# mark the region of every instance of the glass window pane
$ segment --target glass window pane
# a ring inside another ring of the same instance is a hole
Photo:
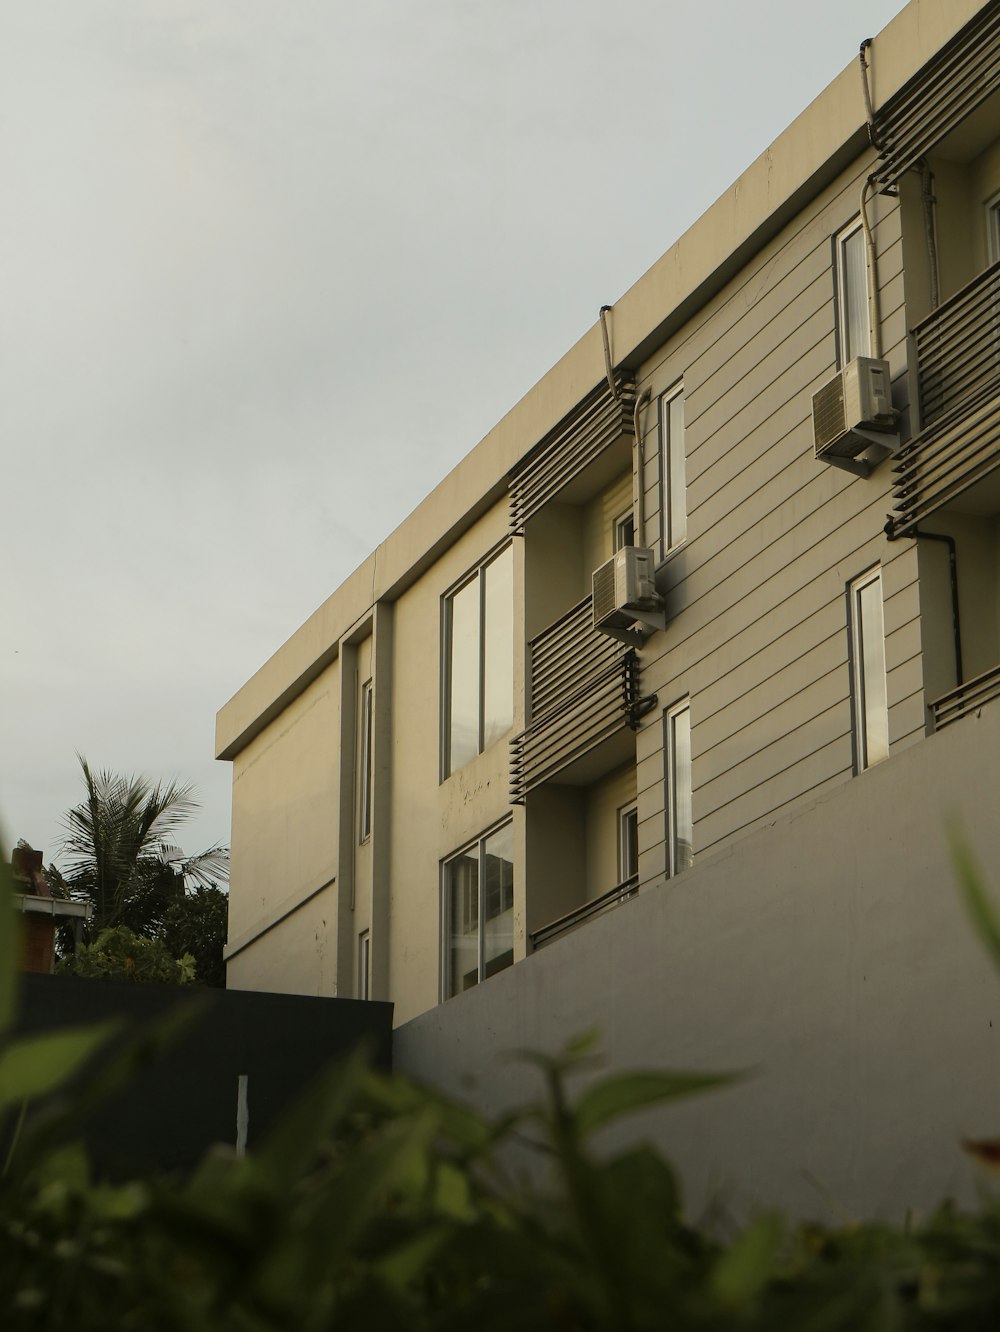
[[[448,634],[449,640],[449,720],[447,773],[454,772],[479,753],[479,606],[480,590],[478,576],[452,596],[449,602]]]
[[[373,723],[372,702],[372,682],[368,681],[362,687],[360,729],[360,804],[359,837],[362,843],[371,835],[372,783],[372,727]]]
[[[485,587],[483,749],[487,748],[510,730],[513,719],[513,552],[510,546],[484,569]]]
[[[636,808],[632,807],[619,811],[619,882],[623,883],[637,875],[638,871],[638,817]]]
[[[479,867],[478,848],[474,848],[446,864],[446,885],[448,916],[448,961],[447,996],[451,997],[476,985],[479,978],[478,916],[479,910]]]
[[[487,978],[513,963],[513,915],[514,893],[513,870],[513,827],[508,825],[484,840],[483,847],[484,970],[484,974]]]
[[[859,706],[862,722],[862,764],[866,767],[887,758],[889,752],[883,614],[881,579],[878,577],[870,580],[856,590],[856,613],[858,621],[856,640],[860,658],[857,668],[861,695]]]
[[[859,226],[840,241],[840,277],[842,285],[841,315],[843,320],[842,339],[843,360],[847,362],[858,356],[870,355],[870,339],[868,299],[867,259],[864,232]]]
[[[690,709],[686,706],[670,715],[671,793],[671,873],[678,873],[692,864],[693,835],[691,760]]]

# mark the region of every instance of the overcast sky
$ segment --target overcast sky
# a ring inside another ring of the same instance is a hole
[[[229,837],[229,766],[212,760],[216,710],[596,319],[600,304],[614,302],[899,10],[902,0],[432,0],[9,0],[0,13],[0,438],[6,555],[0,623],[0,827],[55,856],[62,812],[81,797],[75,750],[98,766],[197,783],[204,807],[182,840],[190,853]]]

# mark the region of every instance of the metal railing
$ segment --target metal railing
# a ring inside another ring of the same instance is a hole
[[[941,696],[930,704],[936,731],[976,710],[1000,697],[1000,664]]]
[[[530,724],[510,742],[511,802],[521,804],[527,793],[630,725],[632,708],[638,695],[638,660],[634,651],[592,628],[592,597],[588,596],[529,641],[529,668]]]
[[[990,266],[916,325],[912,330],[918,375],[921,428],[925,429],[959,403],[973,400],[1000,382],[1000,262]]]
[[[627,900],[635,895],[638,889],[638,875],[633,875],[615,887],[576,908],[528,935],[533,949],[537,949],[584,923],[593,917]]]

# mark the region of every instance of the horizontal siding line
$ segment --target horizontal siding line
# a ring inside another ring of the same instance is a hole
[[[804,652],[770,674],[765,676],[754,685],[738,694],[733,694],[730,699],[709,713],[703,714],[699,713],[696,717],[692,717],[693,726],[703,726],[728,708],[733,707],[755,690],[766,684],[784,671],[794,668],[806,656],[832,643],[843,635],[846,639],[846,623],[818,641]],[[788,701],[834,672],[834,667],[824,673],[792,693],[787,695],[783,702]],[[762,720],[773,708],[756,715],[735,730],[727,734],[727,739],[733,737],[748,726]],[[843,660],[838,663],[837,670],[847,666],[847,645],[845,640]],[[716,743],[701,752],[707,753],[725,740]],[[701,690],[694,698],[700,698]],[[780,640],[780,635],[778,640],[774,640],[769,646]],[[732,674],[731,670],[724,674]],[[718,679],[725,678],[721,675]]]
[[[695,456],[699,447],[728,423],[737,419],[739,411],[727,412],[720,424],[702,428],[706,438],[698,442],[698,426],[714,409],[721,409],[729,400],[736,399],[745,408],[779,382],[814,348],[829,340],[831,348],[831,358],[835,358],[833,319],[831,312],[829,319],[822,317],[828,313],[823,307],[813,310],[785,333],[761,358],[750,365],[745,373],[730,381],[723,392],[714,397],[701,408],[688,414],[689,395],[685,394],[685,441],[692,436],[693,446],[685,452],[689,459]],[[755,375],[762,378],[762,373],[770,373],[769,361],[774,361],[779,370],[748,395],[745,382]],[[818,331],[803,352],[791,357],[788,350],[801,345],[807,329],[814,323]],[[699,399],[697,391],[689,398],[693,408]]]
[[[646,361],[640,369],[639,388],[645,387],[647,380],[654,378],[663,366],[676,360],[687,345],[714,322],[722,319],[730,305],[746,294],[748,288],[763,277],[768,267],[778,267],[779,259],[787,259],[787,252],[808,236],[820,221],[822,215],[842,203],[844,208],[843,223],[857,213],[857,205],[851,215],[848,200],[853,191],[855,200],[869,172],[868,167],[864,167],[841,188],[828,187],[813,199],[809,211],[800,212],[782,231],[788,233],[782,241],[776,237],[749,259],[732,282],[739,284],[728,290],[729,284],[699,313],[702,317],[696,325],[689,320],[687,336],[671,339],[655,355],[658,359]],[[832,271],[833,258],[832,239],[842,223],[838,220],[830,223],[830,230],[820,236],[803,256],[782,272],[775,285],[782,281],[815,252],[826,251],[828,268]],[[878,256],[878,236],[892,221],[899,227],[899,205],[897,201],[886,213],[873,221],[872,231],[876,239],[876,255]],[[710,349],[732,325],[726,321],[719,337],[706,344],[702,354]],[[746,308],[750,310],[762,295],[756,292]],[[774,253],[768,255],[766,250],[775,245]]]
[[[729,830],[702,847],[698,843],[698,822],[695,822],[694,830],[695,862],[699,853],[706,854],[713,848],[734,837],[740,833],[757,825],[761,826],[792,804],[823,789],[828,789],[854,775],[851,767],[841,769],[778,805],[766,814],[757,816],[743,824]]]
[[[754,536],[753,527],[743,529],[722,546],[715,547],[711,556],[696,566],[670,587],[670,593],[676,593],[694,577],[705,577],[708,583],[707,589],[686,603],[683,611],[671,622],[675,624],[680,617],[731,579],[735,572],[746,570],[783,542],[788,541],[801,526],[814,518],[829,506],[837,504],[842,498],[840,492],[822,501],[798,519],[767,545],[756,549],[752,557],[739,563],[736,570],[721,579],[709,575],[710,568],[720,557],[738,543]],[[882,496],[871,501],[863,508],[850,513],[843,521],[823,528],[820,536],[803,550],[799,551],[753,586],[753,590],[762,587],[849,525],[863,518],[873,509],[881,510],[886,498]],[[802,494],[812,483],[808,482],[791,496],[760,517],[753,526],[770,518],[793,498]],[[689,541],[688,548],[691,552],[709,534],[702,534]],[[876,530],[870,533],[856,551],[881,534],[881,523]],[[746,598],[743,592],[735,603],[730,603],[727,610]],[[713,621],[725,611],[712,616]],[[824,566],[824,573],[828,571],[828,566]]]
[[[657,658],[650,661],[643,669],[649,670],[653,663],[677,652],[680,647],[697,637],[703,636],[708,629],[722,619],[730,616],[735,609],[794,564],[799,563],[807,552],[800,552],[772,574],[740,595],[676,642],[664,648]],[[828,578],[833,570],[825,565],[821,571],[804,583],[795,587],[777,602],[773,603],[766,608],[765,614],[771,614],[779,610],[794,597],[803,593],[815,583]],[[836,562],[842,564],[850,560],[861,564],[860,555],[874,538],[867,534],[860,544],[843,553]],[[690,674],[702,660],[723,645],[719,643],[686,665],[685,672]],[[815,543],[812,549],[837,531],[864,515],[864,511],[853,515],[845,522]],[[728,643],[747,630],[762,616],[757,616],[723,641]],[[714,584],[687,607],[688,610],[716,590],[718,585]],[[672,623],[676,625],[685,612],[682,612]]]
[[[794,726],[780,729],[758,748],[743,755],[735,761],[695,787],[699,791],[772,748],[777,741],[788,738],[832,712],[843,707],[844,703],[850,701],[850,683],[847,675],[845,654],[845,661],[794,692],[773,707],[753,718],[704,750],[694,750],[693,764],[735,740],[742,732],[765,721],[768,717],[808,690],[827,683],[834,685],[838,676],[842,674],[845,678],[836,697],[817,712],[812,713]],[[828,740],[801,757],[806,757],[824,747]],[[692,729],[693,735],[697,728],[696,722]],[[850,726],[844,733],[850,734]],[[780,769],[774,776],[786,769]],[[755,781],[754,786],[762,784]],[[841,738],[842,732],[835,738]]]

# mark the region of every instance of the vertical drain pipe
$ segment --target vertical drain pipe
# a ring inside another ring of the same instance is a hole
[[[636,399],[633,410],[634,443],[633,447],[636,455],[635,470],[637,493],[636,518],[636,545],[645,548],[645,524],[644,447],[639,417],[643,407],[651,400],[651,390],[647,386]]]
[[[862,187],[860,199],[860,215],[865,239],[869,282],[869,320],[871,340],[871,354],[874,359],[882,359],[881,340],[881,314],[876,252],[873,234],[867,212],[868,194],[874,184],[874,176],[869,176]]]
[[[936,310],[940,302],[936,225],[934,185],[934,175],[927,161],[924,157],[920,162],[921,182],[921,197],[922,201],[930,285],[930,305],[932,310]]]

